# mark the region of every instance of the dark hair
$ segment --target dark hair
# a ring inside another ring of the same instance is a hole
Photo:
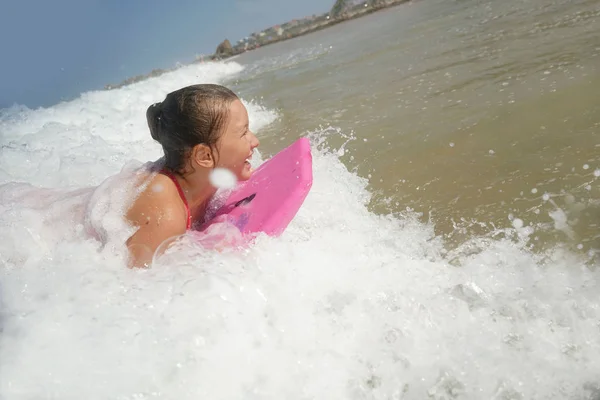
[[[185,87],[169,93],[163,101],[152,105],[147,109],[146,116],[152,138],[162,145],[165,156],[165,167],[176,173],[182,170],[192,148],[199,144],[205,144],[213,150],[220,135],[221,130],[228,116],[228,107],[230,103],[238,99],[237,95],[229,89],[220,85],[212,84],[201,84]]]

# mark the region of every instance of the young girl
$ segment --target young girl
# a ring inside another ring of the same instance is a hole
[[[225,168],[232,172],[238,180],[247,180],[252,172],[249,160],[260,142],[249,129],[248,113],[241,101],[232,91],[220,85],[204,84],[185,87],[168,94],[164,100],[149,107],[146,114],[152,138],[162,145],[164,153],[164,165],[145,187],[126,213],[126,218],[137,230],[126,242],[130,257],[129,267],[147,266],[160,244],[168,239],[182,234],[191,228],[193,222],[203,218],[208,204],[217,188],[211,185],[209,178],[211,171],[216,168]]]

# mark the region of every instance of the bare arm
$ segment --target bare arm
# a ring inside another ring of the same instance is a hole
[[[151,195],[146,193],[141,195],[126,215],[131,224],[139,228],[126,242],[129,252],[128,267],[144,267],[149,266],[158,247],[166,240],[185,233],[186,229],[186,218],[185,213],[177,204],[173,204]]]

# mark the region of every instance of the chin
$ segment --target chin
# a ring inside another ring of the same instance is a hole
[[[245,181],[249,180],[252,175],[252,173],[244,172],[238,176],[238,180],[241,181]]]
[[[250,173],[247,171],[242,171],[235,174],[237,181],[240,182],[246,181],[251,178],[251,173]]]
[[[253,169],[245,167],[240,171],[238,172],[237,177],[239,181],[247,181],[251,177],[253,173]]]

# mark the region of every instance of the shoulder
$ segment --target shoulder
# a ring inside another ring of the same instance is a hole
[[[157,226],[174,225],[180,227],[185,231],[186,223],[186,210],[182,203],[178,192],[173,183],[168,178],[161,174],[157,174],[146,184],[144,188],[128,210],[126,216],[130,223],[137,226]]]
[[[136,229],[132,236],[128,239],[126,244],[130,251],[131,256],[130,265],[134,266],[145,265],[149,263],[157,249],[167,240],[185,233],[187,225],[186,211],[180,200],[177,190],[169,179],[159,174],[149,182],[127,212],[126,217],[129,223]]]

